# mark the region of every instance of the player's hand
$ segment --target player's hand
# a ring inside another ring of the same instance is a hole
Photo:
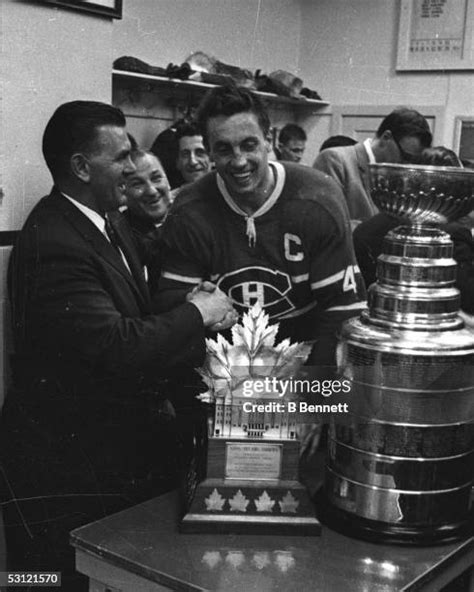
[[[213,330],[222,330],[228,328],[234,324],[238,317],[230,299],[216,286],[210,282],[205,282],[195,287],[187,296],[187,301],[195,305],[201,313],[205,327],[218,327]]]

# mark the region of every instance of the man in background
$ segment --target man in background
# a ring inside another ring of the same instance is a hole
[[[331,148],[342,146],[352,146],[357,144],[357,140],[345,135],[334,135],[329,137],[321,144],[320,148],[320,152],[326,149]]]
[[[170,127],[159,134],[155,140],[150,150],[160,160],[168,178],[172,190],[170,196],[172,202],[180,187],[196,180],[211,170],[211,162],[207,151],[203,143],[202,134],[191,120],[183,119],[177,121]]]
[[[14,389],[6,399],[0,433],[0,495],[3,509],[10,571],[62,571],[62,587],[69,592],[87,590],[87,582],[74,571],[74,554],[68,540],[71,529],[158,494],[171,484],[162,482],[161,462],[169,453],[161,419],[164,378],[177,365],[194,367],[202,362],[205,352],[204,331],[207,326],[230,326],[236,319],[228,298],[210,283],[198,286],[166,314],[154,315],[141,263],[127,225],[118,209],[126,203],[126,181],[136,170],[122,112],[111,105],[88,101],[76,101],[59,106],[48,123],[43,136],[43,154],[54,181],[52,192],[35,206],[21,231],[10,260],[9,281],[15,343]]]
[[[160,247],[159,242],[161,227],[170,206],[170,188],[166,174],[158,158],[151,152],[136,148],[131,150],[131,158],[135,166],[135,171],[127,177],[126,193],[128,209],[123,213],[129,223],[137,245],[141,261],[146,268],[147,278],[151,293],[156,288],[160,270]]]
[[[305,131],[299,126],[295,124],[286,124],[280,131],[278,139],[278,147],[274,150],[277,160],[299,163],[303,157],[306,146],[307,137]]]
[[[195,123],[185,122],[176,127],[177,154],[176,163],[176,168],[181,174],[185,185],[197,180],[211,170],[211,162],[207,151],[204,145],[203,138]]]
[[[419,162],[423,150],[431,145],[432,137],[428,122],[419,112],[406,108],[400,108],[389,114],[382,122],[377,130],[375,138],[350,146],[330,148],[321,151],[314,162],[313,167],[333,178],[342,190],[348,207],[352,226],[370,218],[377,213],[377,209],[370,196],[369,173],[369,164],[384,162],[415,164]]]

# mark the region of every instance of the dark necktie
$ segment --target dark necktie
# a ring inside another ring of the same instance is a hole
[[[105,231],[109,239],[111,244],[114,246],[121,256],[122,256],[122,254],[117,236],[117,234],[109,217],[106,214],[105,219]]]
[[[114,223],[112,219],[111,220],[107,214],[105,217],[105,231],[112,245],[117,251],[126,267],[130,273],[132,273],[129,261],[127,257],[125,252],[120,243],[120,239],[118,233],[114,227]]]
[[[119,254],[125,266],[135,281],[140,292],[147,302],[149,300],[149,296],[144,274],[139,262],[137,258],[131,253],[128,244],[121,238],[120,229],[117,225],[118,220],[106,214],[105,219],[105,231],[110,241],[110,242]]]

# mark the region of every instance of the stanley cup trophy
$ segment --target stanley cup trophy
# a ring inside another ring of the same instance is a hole
[[[456,268],[451,237],[437,226],[469,213],[474,207],[474,171],[450,167],[376,164],[370,166],[372,198],[381,211],[395,216],[404,224],[386,234],[382,255],[377,260],[377,280],[369,289],[368,309],[360,317],[347,321],[343,327],[338,348],[338,365],[343,376],[351,381],[350,414],[332,421],[329,436],[325,488],[319,517],[335,529],[359,538],[404,544],[429,544],[456,539],[473,531],[474,521],[471,492],[474,479],[474,332],[465,327],[459,313],[459,292],[455,286]]]
[[[311,351],[311,344],[291,343],[287,338],[276,345],[277,325],[268,325],[268,317],[257,303],[243,317],[242,323],[232,327],[232,344],[218,334],[217,341],[206,339],[207,353],[205,364],[199,371],[210,390],[204,396],[213,405],[209,425],[206,480],[187,488],[187,511],[180,526],[181,532],[208,533],[242,533],[320,535],[320,524],[315,516],[313,504],[306,489],[298,480],[299,443],[297,437],[295,413],[289,411],[290,402],[279,389],[280,380],[295,376]]]

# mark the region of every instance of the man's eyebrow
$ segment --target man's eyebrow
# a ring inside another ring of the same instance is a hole
[[[218,140],[212,145],[215,149],[216,147],[218,148],[230,146],[231,144],[230,142],[222,140]]]
[[[123,149],[118,153],[117,158],[124,158],[130,155],[131,154],[131,150],[129,149]]]

